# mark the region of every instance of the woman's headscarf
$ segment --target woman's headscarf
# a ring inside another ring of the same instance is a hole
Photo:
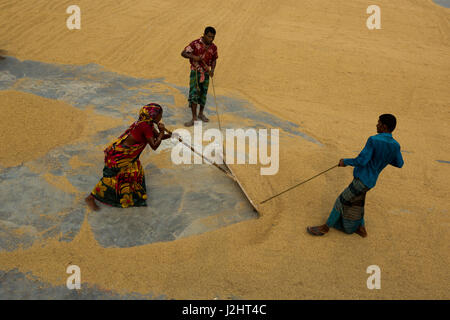
[[[154,120],[163,112],[162,108],[159,104],[153,103],[149,103],[141,108],[139,115],[139,120],[137,121],[145,121],[149,122]]]
[[[140,123],[145,122],[149,122],[149,124],[153,126],[150,122],[155,120],[163,111],[161,106],[158,104],[154,103],[150,103],[142,107],[139,113],[139,119],[132,124],[117,140],[112,143],[115,144],[120,144],[122,141],[126,139],[132,130],[137,127]]]

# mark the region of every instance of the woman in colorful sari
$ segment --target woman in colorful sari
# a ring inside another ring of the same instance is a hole
[[[171,137],[171,134],[164,134],[165,127],[163,123],[160,123],[163,111],[161,106],[155,103],[151,103],[141,108],[138,121],[134,122],[124,133],[104,150],[105,156],[105,165],[103,171],[103,176],[94,188],[89,196],[85,200],[89,207],[96,211],[101,208],[96,204],[95,199],[101,202],[115,207],[119,207],[123,208],[130,207],[146,206],[146,201],[147,197],[144,171],[139,159],[140,155],[148,143],[154,151],[158,148],[162,141]],[[154,124],[157,124],[158,130],[154,129]]]

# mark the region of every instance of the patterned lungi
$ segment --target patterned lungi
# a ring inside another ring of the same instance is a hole
[[[370,189],[361,182],[358,178],[355,178],[350,184],[339,196],[336,201],[329,217],[326,223],[328,227],[333,227],[346,233],[350,234],[355,232],[360,226],[364,226],[364,207],[366,194]]]
[[[191,70],[190,75],[190,85],[189,96],[188,100],[190,105],[191,103],[198,104],[201,106],[205,106],[207,97],[207,93],[209,84],[209,73],[204,73],[204,81],[201,82],[202,79],[201,72],[195,70]]]

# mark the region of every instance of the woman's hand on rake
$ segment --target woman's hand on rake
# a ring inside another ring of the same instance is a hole
[[[158,128],[160,132],[160,133],[164,133],[165,129],[165,125],[161,122],[159,123],[158,124]]]

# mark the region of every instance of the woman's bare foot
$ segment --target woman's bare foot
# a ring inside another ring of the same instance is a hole
[[[87,203],[88,207],[94,211],[96,211],[100,210],[100,207],[96,204],[95,199],[92,195],[91,193],[89,196],[85,198],[85,202]]]
[[[365,228],[366,227],[361,226],[354,232],[364,238],[365,237],[367,237],[367,232]]]

